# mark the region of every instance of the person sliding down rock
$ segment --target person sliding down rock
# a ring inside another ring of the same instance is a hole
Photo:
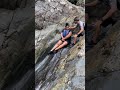
[[[69,23],[66,23],[65,27],[62,31],[61,34],[61,38],[50,51],[48,54],[52,54],[62,48],[66,46],[71,43],[71,37],[72,33],[69,29]]]
[[[73,30],[75,30],[72,32],[75,32],[74,38],[73,45],[75,45],[77,40],[77,37],[83,36],[84,28],[85,27],[84,22],[80,21],[78,17],[75,17],[74,19],[74,23],[77,24],[75,27],[71,27],[68,29]]]
[[[94,35],[93,36],[93,40],[92,38],[91,44],[95,45],[96,43],[97,45],[97,41],[99,34],[100,36],[100,27],[103,26],[105,27],[109,25],[110,24],[114,24],[115,22],[112,17],[113,17],[113,16],[117,10],[119,6],[117,1],[120,1],[118,0],[93,0],[95,1],[85,4],[86,8],[86,12],[87,14],[91,13],[91,10],[87,10],[88,7],[95,6],[99,4],[103,4],[105,6],[105,10],[108,12],[104,13],[106,14],[101,17],[98,17],[96,22],[95,23],[95,30],[96,30]]]

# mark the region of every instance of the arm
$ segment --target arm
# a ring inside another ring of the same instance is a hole
[[[73,30],[77,27],[76,26],[73,26],[69,27],[69,30]]]
[[[77,35],[83,32],[84,30],[84,28],[81,28],[79,32],[78,31]]]
[[[89,7],[90,6],[94,6],[98,4],[100,2],[97,0],[94,1],[86,4],[84,5]]]
[[[63,39],[68,39],[72,34],[72,32],[68,32],[70,33]]]
[[[111,8],[110,9],[105,16],[102,17],[102,19],[103,21],[107,19],[113,15],[117,10],[117,8],[116,3],[112,4],[114,3],[111,3]]]
[[[77,35],[82,33],[84,30],[84,24],[85,23],[81,22],[79,24],[81,28],[77,34]]]
[[[61,36],[63,39],[63,34],[61,32]]]

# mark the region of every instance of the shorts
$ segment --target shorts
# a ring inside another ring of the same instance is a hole
[[[71,37],[65,40],[65,42],[66,40],[68,44],[71,44]],[[62,42],[62,37],[61,40]]]
[[[80,33],[80,35],[79,33],[77,37],[83,36],[83,33]]]
[[[101,25],[101,26],[105,27],[109,25],[110,24],[114,25],[116,22],[117,21],[115,21],[111,18],[109,18],[104,21],[103,22]]]

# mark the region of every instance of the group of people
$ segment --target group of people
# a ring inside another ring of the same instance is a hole
[[[71,44],[71,37],[73,33],[74,29],[75,30],[77,31],[74,36],[74,39],[72,45],[75,45],[77,40],[77,37],[83,36],[84,28],[84,22],[80,21],[78,17],[75,17],[74,20],[74,24],[75,22],[76,26],[70,26],[68,22],[67,24],[66,22],[65,27],[62,31],[61,34],[61,38],[50,51],[49,54],[52,54],[56,52],[60,49],[70,44]]]
[[[93,37],[90,43],[93,45],[97,44],[98,40],[97,40],[101,32],[100,33],[101,29],[101,26],[105,27],[109,25],[110,24],[114,25],[117,21],[117,18],[116,20],[112,18],[114,17],[114,16],[117,12],[118,11],[120,10],[120,1],[118,0],[95,0],[92,2],[86,3],[85,6],[85,11],[86,9],[85,16],[85,26],[84,23],[81,21],[80,21],[78,17],[75,17],[74,19],[74,23],[78,25],[76,27],[72,27],[68,24],[70,23],[66,23],[65,27],[61,33],[61,38],[50,51],[49,53],[53,53],[57,51],[67,45],[71,43],[71,38],[73,29],[75,31],[75,28],[79,27],[78,31],[79,30],[76,34],[75,32],[73,46],[74,45],[76,44],[76,42],[77,37],[83,36],[84,29],[87,29],[87,23],[91,17],[89,14],[90,14],[91,10],[87,9],[90,7],[95,6],[99,4],[99,5],[103,5],[107,7],[105,8],[106,12],[105,15],[104,15],[101,17],[96,17],[96,21],[94,21],[94,26],[95,34],[94,32]]]

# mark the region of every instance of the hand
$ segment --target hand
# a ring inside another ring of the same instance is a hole
[[[102,22],[101,20],[97,20],[97,22],[95,24],[96,27],[101,27],[99,26],[103,23]]]
[[[62,37],[62,41],[65,41],[64,37],[63,39]]]
[[[79,35],[75,34],[74,37],[77,37]]]

